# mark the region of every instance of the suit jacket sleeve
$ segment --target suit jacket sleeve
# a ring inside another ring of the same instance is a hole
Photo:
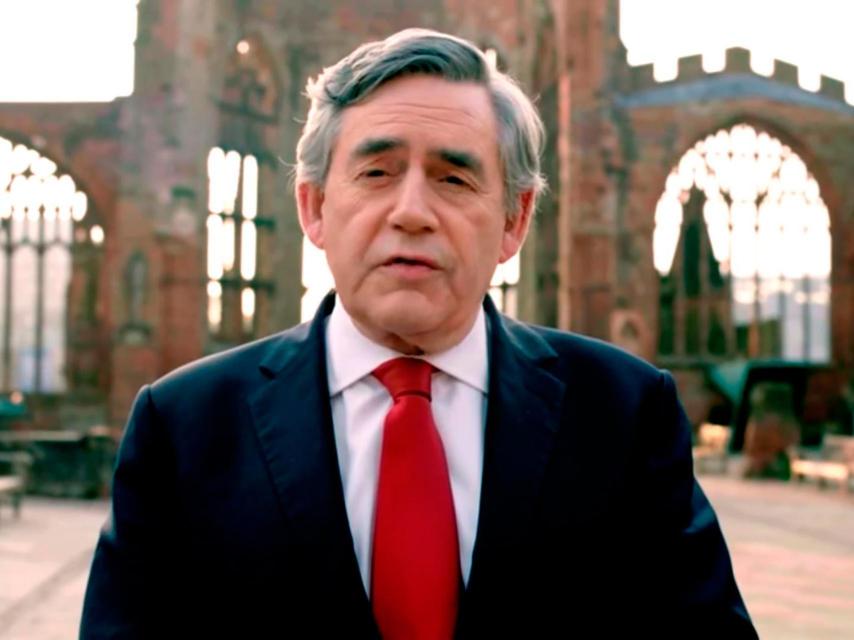
[[[113,480],[111,513],[101,531],[92,564],[83,609],[80,633],[82,639],[156,637],[154,629],[169,613],[165,610],[173,600],[168,596],[169,581],[163,569],[169,562],[166,534],[171,522],[170,509],[169,473],[173,466],[169,462],[169,450],[161,429],[151,397],[150,389],[146,385],[139,393],[134,403],[118,453]]]
[[[655,397],[641,430],[643,448],[641,478],[636,496],[641,515],[643,553],[650,597],[656,597],[660,602],[647,604],[647,610],[663,612],[658,621],[666,620],[674,632],[689,637],[731,638],[736,639],[757,637],[736,584],[728,550],[713,508],[693,475],[690,425],[678,398],[670,373],[661,372]]]

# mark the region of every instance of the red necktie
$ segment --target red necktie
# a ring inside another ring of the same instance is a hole
[[[372,559],[371,598],[375,616],[384,640],[431,640],[448,639],[453,636],[459,599],[460,577],[458,542],[453,501],[447,465],[442,444],[433,419],[430,403],[432,366],[423,360],[402,357],[387,361],[372,373],[388,390],[393,398],[393,405],[385,418],[377,495]]]

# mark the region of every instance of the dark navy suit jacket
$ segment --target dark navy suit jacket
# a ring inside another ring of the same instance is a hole
[[[607,344],[561,331],[521,324],[499,314],[487,297],[485,304],[490,331],[489,391],[480,513],[470,579],[461,600],[458,638],[621,637],[756,638],[733,576],[730,559],[716,517],[692,473],[690,430],[669,375]],[[372,638],[378,635],[361,581],[345,509],[332,426],[324,353],[324,320],[336,302],[330,294],[312,322],[259,341],[192,363],[143,388],[135,401],[115,466],[111,515],[100,534],[85,599],[81,631],[82,638],[234,637],[239,638]]]

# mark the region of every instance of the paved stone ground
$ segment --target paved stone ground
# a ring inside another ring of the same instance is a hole
[[[735,572],[741,591],[761,638],[773,640],[849,640],[854,638],[854,497],[831,490],[820,491],[816,487],[768,482],[748,482],[713,476],[700,476],[700,482],[715,507],[731,552]]]
[[[66,640],[77,637],[81,606],[93,550],[99,531],[108,513],[108,501],[77,501],[27,497],[23,503],[20,520],[14,520],[8,508],[0,508],[0,590],[0,638],[8,640]]]
[[[854,497],[805,486],[740,481],[729,477],[701,476],[700,481],[716,509],[729,544],[739,585],[762,638],[773,640],[841,640],[854,638]],[[86,502],[31,498],[26,499],[20,521],[12,520],[8,508],[3,508],[0,521],[0,637],[9,640],[68,640],[76,637],[92,551],[109,506],[106,501]]]

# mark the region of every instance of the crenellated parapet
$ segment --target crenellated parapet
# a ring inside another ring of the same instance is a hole
[[[653,63],[631,67],[629,75],[630,81],[629,91],[634,92],[660,87],[664,85],[692,81],[714,76],[745,74],[753,75],[785,85],[799,87],[798,77],[799,71],[798,66],[782,60],[772,60],[773,72],[769,75],[757,73],[751,65],[751,51],[741,47],[734,47],[726,50],[724,68],[710,72],[703,69],[703,55],[693,55],[679,58],[677,62],[677,73],[675,78],[662,82],[655,79]],[[818,90],[809,92],[842,102],[845,102],[845,83],[837,79],[822,75]]]

